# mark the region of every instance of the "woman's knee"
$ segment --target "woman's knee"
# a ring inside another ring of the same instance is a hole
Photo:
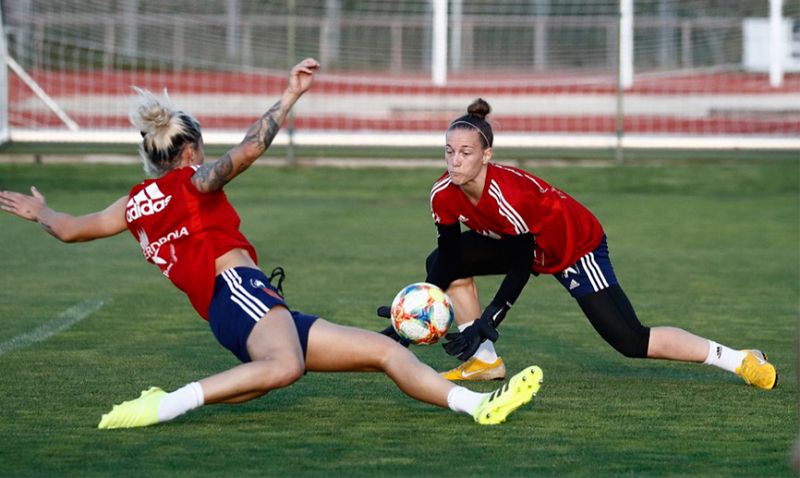
[[[608,288],[577,299],[579,304],[592,325],[605,341],[621,354],[630,358],[647,358],[650,339],[650,328],[640,323],[632,306],[621,288],[615,284]]]
[[[412,360],[416,360],[416,356],[407,348],[395,341],[387,338],[386,344],[379,349],[380,350],[377,363],[378,368],[385,371],[392,366]]]
[[[279,367],[280,372],[278,374],[277,380],[281,386],[287,386],[299,380],[303,375],[305,371],[305,365],[302,359],[298,357],[293,357],[280,362]]]
[[[464,289],[474,289],[475,285],[474,284],[474,277],[467,277],[465,278],[460,278],[455,280],[451,282],[448,288],[448,291]]]
[[[301,378],[305,372],[305,365],[302,359],[298,357],[281,357],[255,361],[253,363],[259,365],[258,370],[254,375],[254,385],[257,389],[265,392],[274,389],[289,386]]]
[[[631,358],[647,358],[648,354],[650,330],[646,327],[627,333],[622,337],[615,337],[610,339],[606,339],[617,351],[626,357]]]

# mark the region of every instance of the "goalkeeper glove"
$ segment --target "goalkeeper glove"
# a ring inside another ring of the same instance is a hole
[[[394,330],[393,326],[390,325],[384,329],[379,332],[380,333],[387,336],[401,344],[402,346],[407,347],[410,345],[410,341],[402,337]],[[391,315],[390,307],[386,306],[380,306],[377,310],[377,316],[389,319]]]
[[[462,331],[455,333],[450,333],[445,336],[447,341],[443,345],[444,349],[449,355],[456,356],[462,361],[466,361],[475,354],[480,345],[484,340],[488,339],[494,342],[499,338],[499,334],[496,329],[497,325],[504,318],[508,308],[501,306],[489,305],[485,310],[480,318],[476,320],[469,326]]]

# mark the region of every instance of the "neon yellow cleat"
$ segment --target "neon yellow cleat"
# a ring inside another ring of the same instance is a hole
[[[742,378],[745,382],[758,388],[767,390],[772,389],[777,385],[778,377],[777,371],[773,365],[767,361],[767,357],[762,351],[756,350],[746,350],[747,354],[735,371],[738,376]]]
[[[506,375],[506,368],[502,360],[499,356],[496,361],[492,363],[485,362],[475,357],[473,357],[468,360],[457,367],[445,372],[439,373],[443,378],[453,381],[460,380],[473,381],[496,380],[503,380]]]
[[[512,377],[508,383],[485,398],[473,413],[473,417],[478,424],[491,425],[503,423],[511,413],[523,405],[531,401],[540,388],[543,380],[543,371],[537,366],[530,366]]]
[[[125,428],[142,427],[158,423],[158,410],[161,402],[168,393],[157,387],[152,387],[142,392],[139,398],[115,405],[109,413],[102,415],[98,428],[103,429]]]

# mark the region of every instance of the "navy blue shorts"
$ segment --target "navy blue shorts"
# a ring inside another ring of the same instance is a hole
[[[610,259],[605,235],[596,249],[580,258],[575,264],[554,276],[571,295],[576,299],[607,288],[618,283]]]
[[[268,277],[260,270],[246,267],[238,267],[224,271],[216,277],[215,288],[209,311],[209,324],[219,343],[229,350],[242,362],[251,362],[246,346],[247,340],[254,326],[272,307],[280,305],[289,308],[280,294],[271,284]],[[309,329],[318,317],[290,310],[297,330],[304,357],[306,356]]]

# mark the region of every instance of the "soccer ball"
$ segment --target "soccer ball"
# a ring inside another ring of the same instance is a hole
[[[450,300],[443,290],[432,284],[422,282],[409,285],[402,289],[393,300],[391,307],[391,325],[399,335],[415,344],[426,345],[435,343],[446,333],[454,318],[454,311]]]

